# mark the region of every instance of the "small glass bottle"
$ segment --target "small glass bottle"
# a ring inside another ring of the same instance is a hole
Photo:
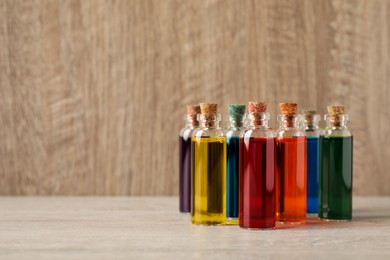
[[[227,148],[227,160],[226,183],[226,224],[238,224],[238,215],[239,179],[240,153],[240,139],[243,129],[243,125],[245,117],[245,105],[229,104],[229,111],[230,115],[229,118],[230,126],[227,130],[226,134]]]
[[[318,214],[318,187],[319,165],[319,138],[321,131],[319,127],[320,115],[319,116],[315,110],[303,110],[303,127],[305,131],[307,139],[307,213],[312,214]]]
[[[192,198],[191,219],[193,224],[216,225],[225,224],[226,218],[226,138],[223,131],[219,126],[221,118],[220,114],[217,114],[217,104],[200,103],[201,113],[197,118],[200,124],[199,128],[195,131],[192,137]]]
[[[180,186],[179,193],[179,208],[180,212],[187,213],[191,212],[191,137],[193,132],[198,126],[197,116],[200,112],[200,105],[187,105],[186,126],[180,131],[179,140],[179,182]]]
[[[259,229],[270,228],[275,228],[275,148],[276,142],[274,133],[268,125],[269,115],[266,111],[266,102],[248,102],[248,123],[242,135],[241,146],[241,166],[239,186],[240,186],[239,221],[239,226],[242,228]]]
[[[319,188],[319,218],[329,220],[352,220],[352,187],[353,165],[353,136],[347,126],[348,115],[344,113],[345,109],[344,106],[337,106],[333,105],[327,107],[329,114],[325,115],[327,125],[323,133],[320,137],[320,155]]]
[[[276,200],[276,216],[278,221],[285,223],[304,223],[306,219],[306,156],[307,142],[304,130],[299,127],[300,116],[296,114],[297,108],[297,103],[280,103],[280,109],[282,114],[278,116],[279,128],[276,135],[277,149]]]

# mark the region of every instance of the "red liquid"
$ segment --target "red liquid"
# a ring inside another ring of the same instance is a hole
[[[305,222],[306,216],[306,155],[306,137],[285,137],[277,139],[277,161],[278,159],[276,175],[276,213],[278,221],[287,222]]]
[[[275,138],[251,138],[248,140],[241,139],[242,145],[240,181],[239,212],[239,225],[243,228],[271,228],[275,227],[275,142]]]

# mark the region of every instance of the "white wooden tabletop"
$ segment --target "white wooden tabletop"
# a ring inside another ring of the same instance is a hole
[[[311,219],[307,224],[295,225],[278,225],[276,230],[256,231],[243,230],[236,226],[195,226],[190,223],[190,215],[178,213],[178,197],[0,197],[0,259],[135,259],[146,258],[169,259],[279,259],[356,259],[390,259],[390,197],[354,197],[354,219],[350,222],[326,222]]]

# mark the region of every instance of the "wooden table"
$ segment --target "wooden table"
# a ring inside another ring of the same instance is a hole
[[[146,258],[169,259],[251,259],[277,258],[290,259],[330,259],[339,258],[362,259],[373,258],[390,259],[390,197],[354,197],[354,220],[350,222],[324,222],[310,219],[307,224],[295,225],[278,225],[276,230],[250,231],[241,229],[236,226],[195,226],[190,224],[189,215],[178,213],[178,197],[0,197],[0,259],[99,259],[133,259]]]

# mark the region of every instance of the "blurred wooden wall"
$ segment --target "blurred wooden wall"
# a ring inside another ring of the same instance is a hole
[[[182,120],[186,104],[203,101],[219,102],[221,114],[226,114],[228,103],[245,103],[249,100],[268,100],[272,117],[276,118],[277,104],[282,101],[298,101],[301,107],[317,108],[321,112],[325,112],[326,105],[335,102],[345,104],[351,117],[350,125],[355,136],[354,159],[354,193],[364,195],[390,194],[390,128],[389,91],[390,59],[390,1],[372,0],[361,1],[349,0],[286,1],[190,0],[111,1],[77,0],[58,1],[52,0],[0,0],[0,195],[165,195],[178,194],[178,133],[183,124]]]

